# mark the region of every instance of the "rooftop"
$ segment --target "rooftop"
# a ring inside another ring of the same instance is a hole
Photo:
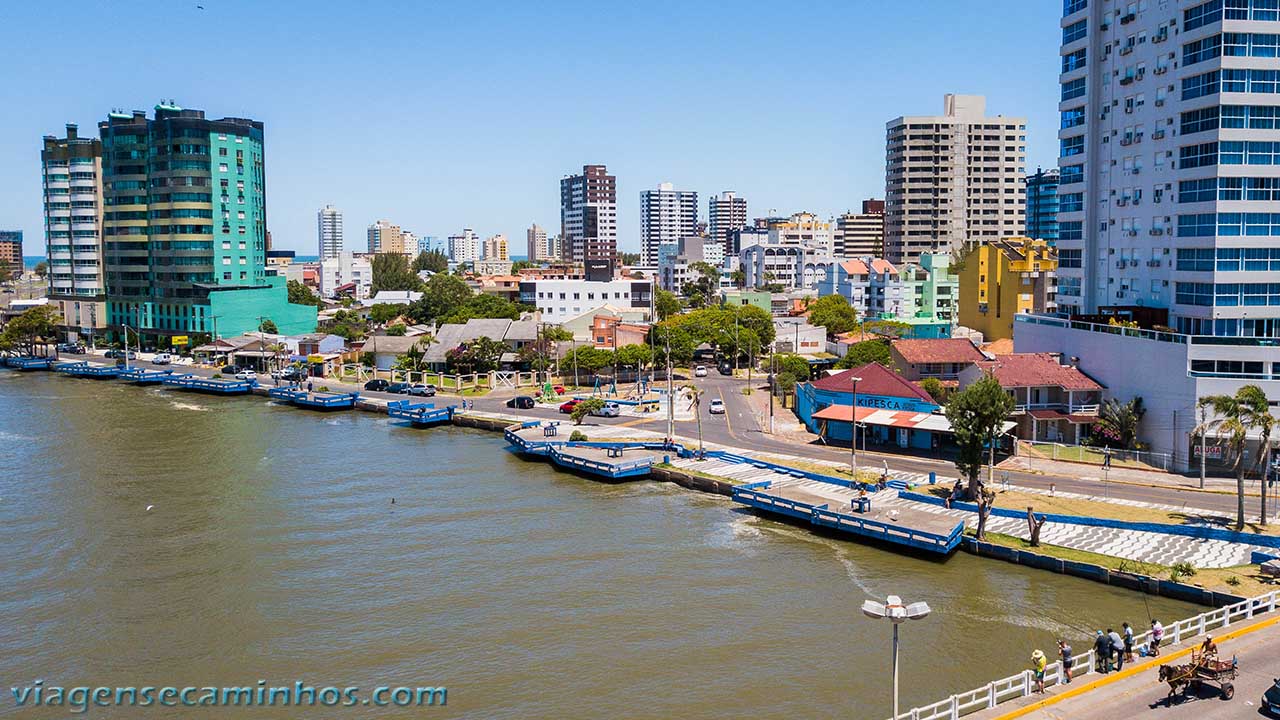
[[[1015,353],[1004,355],[997,355],[994,360],[978,362],[977,367],[992,374],[1003,388],[1053,386],[1070,391],[1094,391],[1104,389],[1101,385],[1074,366],[1060,364],[1058,356],[1050,353]]]
[[[859,394],[876,395],[888,397],[905,397],[936,404],[932,397],[920,387],[886,367],[877,363],[870,363],[860,367],[833,373],[812,383],[814,388],[834,392],[852,392],[852,378],[858,377],[857,389]]]
[[[891,348],[908,363],[913,365],[943,363],[972,363],[987,359],[969,340],[961,338],[947,338],[945,339],[903,339],[893,342]]]

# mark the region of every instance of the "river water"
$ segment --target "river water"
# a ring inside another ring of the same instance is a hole
[[[447,708],[181,709],[180,717],[723,718],[885,718],[889,715],[890,626],[861,616],[861,601],[893,593],[932,604],[933,615],[903,627],[902,706],[928,702],[1023,669],[1037,646],[1052,656],[1055,638],[1065,633],[1082,653],[1094,629],[1127,620],[1142,629],[1150,611],[1166,622],[1200,611],[1185,604],[961,554],[943,562],[906,557],[754,516],[719,498],[652,481],[607,485],[512,456],[497,434],[449,427],[416,431],[367,413],[321,414],[273,405],[262,398],[221,398],[35,373],[0,372],[0,678],[9,685],[108,686],[310,685],[448,687]],[[0,716],[64,717],[67,711],[18,709],[12,696],[0,699]],[[131,718],[164,712],[91,707],[93,717]]]

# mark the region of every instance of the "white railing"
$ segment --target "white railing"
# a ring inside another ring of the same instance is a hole
[[[1063,402],[1045,402],[1043,403],[1037,403],[1015,404],[1015,410],[1019,412],[1024,412],[1030,409],[1054,409],[1070,413],[1095,414],[1100,410],[1100,404],[1077,404],[1073,405]]]
[[[898,715],[896,720],[954,720],[978,710],[994,708],[1001,703],[1031,695],[1034,688],[1034,675],[1029,669],[1014,675],[990,682],[976,689],[954,695],[933,704],[917,707]],[[1162,646],[1174,646],[1185,640],[1227,627],[1242,620],[1251,619],[1256,615],[1275,611],[1280,597],[1280,590],[1268,593],[1167,625]],[[1071,666],[1071,677],[1078,677],[1095,672],[1097,657],[1091,648],[1087,653],[1073,656]],[[1048,688],[1063,683],[1066,673],[1060,661],[1046,665],[1044,685]],[[1135,635],[1134,646],[1139,647],[1148,643],[1150,631]]]
[[[1050,441],[1032,440],[1018,440],[1015,454],[1029,458],[1033,463],[1036,458],[1103,465],[1109,457],[1112,468],[1127,467],[1139,469],[1155,469],[1169,471],[1172,466],[1173,456],[1168,453],[1139,450],[1129,450],[1081,445],[1073,445]]]

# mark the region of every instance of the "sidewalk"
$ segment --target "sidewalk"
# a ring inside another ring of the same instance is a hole
[[[1006,458],[996,466],[1001,470],[1033,472],[1050,475],[1073,476],[1081,479],[1133,484],[1184,490],[1200,490],[1198,477],[1189,477],[1184,475],[1153,470],[1115,467],[1105,472],[1101,465],[1046,459],[1037,457],[1019,456]],[[1236,493],[1236,482],[1235,478],[1207,477],[1204,490],[1232,494]],[[1257,496],[1258,478],[1246,478],[1246,495]]]

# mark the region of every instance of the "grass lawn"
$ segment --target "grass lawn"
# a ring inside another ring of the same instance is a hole
[[[853,476],[848,466],[831,466],[819,463],[808,462],[803,460],[764,455],[755,456],[761,460],[801,470],[850,480]],[[882,471],[868,468],[858,468],[857,480],[864,483],[874,484],[878,482]]]
[[[1056,457],[1053,451],[1023,444],[1020,450],[1024,450],[1035,457],[1051,460],[1055,460],[1079,462],[1101,466],[1105,458],[1103,454],[1077,446],[1064,446],[1056,449]],[[1163,471],[1166,469],[1134,460],[1124,459],[1114,454],[1111,459],[1113,467],[1120,467],[1138,469]]]
[[[1017,537],[988,532],[984,540],[993,544],[1031,551],[1055,558],[1092,564],[1119,571],[1145,575],[1165,579],[1172,579],[1172,568],[1158,564],[1138,562],[1090,552],[1043,544],[1038,547],[1031,547],[1029,542]],[[1246,597],[1251,597],[1275,590],[1278,585],[1262,576],[1258,564],[1226,568],[1198,569],[1194,575],[1177,579],[1182,583]]]

